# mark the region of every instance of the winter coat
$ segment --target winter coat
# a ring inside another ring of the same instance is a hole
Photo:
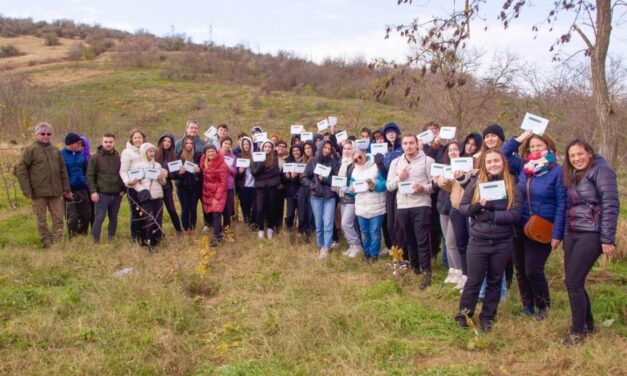
[[[201,172],[193,173],[186,171],[182,174],[178,171],[170,174],[175,183],[176,187],[180,189],[191,189],[195,188],[199,189],[201,188],[202,178]],[[201,152],[196,152],[193,157],[193,163],[199,165],[202,154]],[[180,159],[180,155],[177,155],[179,159]]]
[[[63,148],[61,153],[68,171],[68,177],[71,189],[74,190],[78,190],[87,189],[87,180],[86,176],[87,164],[87,159],[82,151],[73,152],[67,148]]]
[[[120,154],[114,149],[110,152],[105,151],[102,147],[99,147],[96,154],[92,156],[88,164],[87,173],[87,180],[90,193],[119,194],[124,188],[124,184],[119,174],[121,161],[120,160]]]
[[[140,182],[131,188],[138,192],[145,189],[149,190],[151,195],[151,199],[158,199],[163,198],[163,190],[162,185],[165,185],[165,180],[162,181],[158,179],[151,179],[144,177]],[[135,166],[135,168],[144,168],[142,169],[155,168],[160,170],[163,170],[159,163],[153,160],[148,160],[146,157],[146,152],[150,147],[154,147],[153,145],[148,143],[144,143],[140,148],[141,159]]]
[[[251,167],[251,172],[255,179],[255,188],[263,188],[278,187],[281,180],[278,156],[275,150],[271,152],[274,153],[274,162],[271,166],[267,167],[265,162],[252,162]]]
[[[128,188],[128,181],[129,183],[128,174],[129,171],[137,168],[137,164],[141,162],[143,158],[140,152],[140,149],[129,142],[127,142],[125,150],[122,152],[121,157],[120,171],[119,173],[122,180]]]
[[[506,157],[508,161],[510,174],[515,177],[516,181],[518,181],[519,175],[522,170],[524,165],[521,157],[517,153],[518,148],[520,145],[513,136],[511,139],[506,142],[502,145],[500,150]]]
[[[616,174],[611,168],[605,159],[599,155],[594,155],[590,167],[581,178],[578,183],[570,186],[567,191],[567,202],[566,233],[575,232],[593,232],[600,233],[602,244],[615,244],[615,239],[619,210],[619,200]]]
[[[176,155],[174,143],[175,141],[174,135],[168,132],[161,134],[158,140],[157,147],[158,149],[162,149],[162,143],[164,138],[168,137],[172,140],[173,144],[168,152],[161,150],[163,152],[162,156],[158,150],[155,156],[155,161],[159,163],[163,169],[167,169],[168,173],[166,184],[163,188],[172,189],[172,179],[174,179],[173,173],[169,171],[168,164],[170,162],[176,161],[178,159]]]
[[[255,187],[255,181],[254,177],[251,172],[251,168],[245,168],[243,172],[240,172],[239,168],[237,168],[237,173],[235,179],[235,184],[238,190],[240,190],[246,187]],[[238,150],[235,154],[237,158],[244,158],[242,155],[242,141],[245,139],[249,141],[252,148],[254,144],[252,140],[248,137],[243,137],[239,142],[238,146]],[[251,151],[251,160],[252,158],[252,150]],[[252,160],[251,161],[251,165],[252,167]]]
[[[339,163],[334,159],[330,155],[326,157],[322,156],[321,151],[323,147],[328,141],[321,143],[319,150],[313,158],[308,161],[301,183],[309,189],[312,197],[327,199],[336,198],[336,193],[331,186],[332,176],[337,174],[339,170]],[[331,167],[331,173],[320,181],[319,176],[314,174],[314,171],[318,163],[319,163],[325,166]]]
[[[227,164],[228,172],[229,172],[227,182],[227,189],[230,190],[235,188],[235,178],[237,174],[238,170],[236,166],[236,158],[235,154],[231,151],[227,153],[223,153],[223,155],[232,158],[233,161],[231,165]],[[225,163],[226,165],[226,161],[225,159]]]
[[[348,188],[348,184],[352,177],[352,172],[355,166],[353,162],[352,158],[342,158],[342,159],[338,173],[338,176],[347,177],[347,185],[345,188]],[[354,194],[349,194],[344,188],[343,188],[336,189],[340,198],[340,204],[355,204],[355,198]]]
[[[470,218],[470,235],[475,238],[491,240],[502,240],[514,237],[514,225],[520,220],[522,200],[522,192],[518,186],[514,186],[514,200],[511,208],[507,210],[507,199],[491,201],[488,202],[486,208],[482,209],[478,209],[479,203],[472,204],[472,199],[476,188],[477,180],[473,178],[466,188],[460,204],[459,212],[463,215]],[[499,180],[502,178],[496,178],[492,180]]]
[[[374,190],[359,193],[355,193],[355,215],[365,218],[372,218],[386,213],[386,181],[370,155],[364,165],[354,165],[349,185],[353,185],[354,183],[371,179],[374,184]]]
[[[412,208],[417,207],[431,207],[432,203],[431,194],[433,191],[433,186],[429,175],[431,166],[435,161],[426,155],[420,150],[413,159],[409,161],[404,153],[393,161],[388,172],[387,183],[387,189],[392,192],[398,190],[398,184],[400,180],[399,176],[404,169],[409,165],[409,176],[408,180],[415,182],[423,186],[423,191],[419,193],[415,193],[408,194],[397,192],[396,199],[398,209]]]
[[[388,123],[383,130],[384,136],[388,131],[393,130],[396,132],[397,136],[394,145],[389,145],[389,149],[388,153],[384,157],[384,164],[386,172],[389,171],[392,161],[396,159],[402,155],[403,151],[401,143],[401,132],[399,127],[394,123]]]
[[[288,178],[286,173],[281,172],[281,182],[285,187],[285,196],[288,198],[292,198],[296,197],[299,189],[301,187],[299,174],[295,174],[295,176]],[[303,163],[303,156],[302,149],[301,145],[292,145],[290,148],[290,156],[286,157],[285,163]],[[297,159],[293,157],[291,151],[296,148],[300,150],[300,157]]]
[[[15,167],[14,171],[24,195],[31,198],[58,197],[64,193],[71,191],[67,170],[64,161],[58,148],[51,144],[46,144],[36,141],[24,149],[20,160]]]
[[[205,166],[206,155],[203,154],[200,160],[200,166],[202,177],[202,204],[204,213],[223,213],[227,198],[227,190],[229,170],[225,163],[222,152],[217,152],[216,157]],[[214,206],[213,202],[214,198],[217,202]]]

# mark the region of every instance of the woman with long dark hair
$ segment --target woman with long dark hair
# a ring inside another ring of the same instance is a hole
[[[176,178],[175,173],[169,172],[168,163],[177,160],[174,144],[175,144],[174,134],[166,133],[161,135],[158,141],[156,154],[155,155],[155,161],[160,163],[161,167],[168,172],[166,183],[163,187],[163,197],[164,205],[169,215],[176,232],[179,237],[182,233],[181,222],[175,206],[172,179]]]
[[[223,156],[229,172],[227,187],[227,198],[224,212],[223,213],[223,227],[230,230],[231,224],[235,209],[235,178],[237,174],[236,157],[232,150],[232,138],[229,136],[224,136],[220,141],[220,145]],[[227,160],[226,157],[231,159],[230,164]]]
[[[196,150],[196,145],[194,137],[190,136],[185,136],[182,141],[182,148],[181,153],[178,157],[183,163],[188,162],[194,163],[197,167],[187,169],[183,165],[178,172],[174,173],[177,194],[182,210],[181,216],[183,229],[188,236],[192,236],[196,227],[197,219],[197,206],[200,199],[201,191],[201,176],[199,166],[202,150]]]
[[[305,185],[304,180],[304,172],[297,174],[300,182],[300,187],[298,193],[298,234],[305,237],[308,242],[312,233],[315,233],[315,221],[310,202],[311,195],[311,191],[309,187]],[[315,157],[316,151],[316,147],[313,141],[309,140],[303,143],[303,163],[307,163]]]
[[[280,173],[278,157],[273,141],[267,140],[262,143],[261,148],[262,152],[265,153],[265,161],[252,163],[251,171],[255,179],[256,200],[257,208],[257,216],[256,218],[258,230],[258,237],[262,240],[267,232],[267,239],[271,239],[278,223],[275,207],[278,199],[277,188],[280,183]]]
[[[282,183],[285,187],[285,196],[287,204],[287,211],[285,221],[287,229],[289,230],[293,229],[295,224],[298,205],[298,192],[300,188],[300,181],[299,174],[295,172],[282,172]],[[284,163],[303,163],[303,153],[301,145],[295,144],[290,147],[289,154]]]
[[[240,194],[239,199],[244,221],[248,225],[252,226],[256,218],[254,209],[255,195],[255,178],[251,172],[251,166],[247,167],[238,167],[236,181]],[[244,136],[240,138],[239,147],[239,153],[237,154],[237,158],[250,160],[252,166],[253,141],[248,137]]]

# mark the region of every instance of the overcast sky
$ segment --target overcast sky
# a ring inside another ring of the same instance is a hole
[[[139,29],[145,29],[159,36],[169,34],[173,28],[176,33],[184,33],[200,44],[211,39],[214,43],[230,46],[241,43],[256,51],[274,53],[279,50],[293,51],[300,56],[318,62],[328,56],[351,59],[359,56],[369,60],[377,57],[402,60],[409,50],[407,45],[399,36],[384,40],[386,25],[408,22],[413,18],[427,19],[433,15],[441,15],[452,6],[454,0],[414,0],[412,5],[397,5],[397,0],[290,0],[276,1],[242,0],[238,1],[144,0],[61,0],[57,1],[35,0],[0,0],[0,12],[6,17],[25,17],[49,21],[62,18],[134,32]],[[483,6],[488,30],[483,32],[483,24],[476,24],[472,32],[471,46],[484,50],[486,58],[509,51],[531,64],[549,69],[554,65],[548,52],[550,45],[566,28],[571,19],[567,13],[560,20],[561,26],[551,33],[542,31],[535,40],[530,29],[547,15],[547,7],[554,1],[542,0],[531,1],[532,6],[524,9],[523,17],[515,21],[510,29],[504,30],[496,19],[501,1],[494,0],[491,7]],[[622,24],[614,26],[610,50],[612,56],[627,58],[627,17],[623,16]],[[573,35],[573,41],[566,51],[575,51],[583,46],[577,36]]]

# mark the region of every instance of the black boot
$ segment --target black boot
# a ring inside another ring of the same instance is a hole
[[[423,276],[422,279],[420,286],[420,289],[423,290],[430,286],[431,282],[431,271],[426,271]]]

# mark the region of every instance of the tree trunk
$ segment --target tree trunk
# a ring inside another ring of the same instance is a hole
[[[606,75],[606,63],[611,31],[612,12],[610,0],[596,0],[596,27],[595,44],[591,51],[590,55],[592,78],[592,93],[595,106],[595,110],[598,120],[599,137],[598,152],[610,163],[615,166],[616,160],[616,131],[615,116],[610,98]]]

